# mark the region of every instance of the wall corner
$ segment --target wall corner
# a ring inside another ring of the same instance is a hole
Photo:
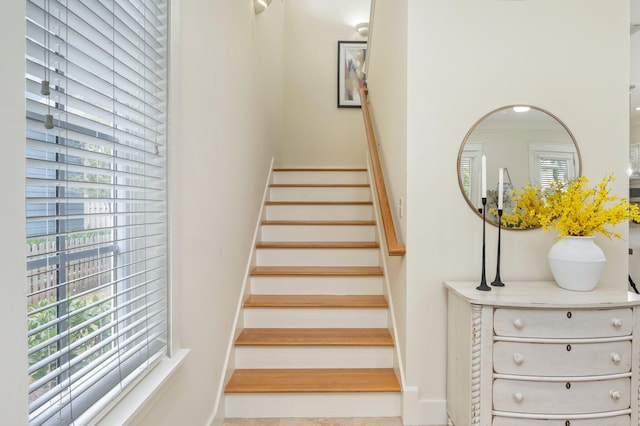
[[[428,399],[421,400],[419,394],[418,388],[414,386],[408,386],[403,389],[403,402],[402,417],[404,425],[441,426],[447,425],[446,400]]]

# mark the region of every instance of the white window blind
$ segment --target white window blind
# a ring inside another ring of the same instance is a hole
[[[479,143],[467,143],[459,156],[459,168],[458,172],[461,186],[471,203],[477,206],[481,206],[481,196],[478,182],[480,182],[480,163],[483,150],[483,144]]]
[[[573,144],[543,143],[531,143],[529,146],[530,179],[534,185],[544,188],[549,188],[552,182],[556,180],[561,181],[565,181],[573,179],[577,176],[576,167],[578,160],[577,150]]]
[[[472,172],[471,168],[472,162],[472,157],[468,157],[462,156],[460,159],[459,167],[460,167],[459,173],[463,188],[468,197],[470,197],[472,186],[472,178],[471,180]]]
[[[121,390],[151,367],[167,349],[166,109],[167,0],[26,0],[26,156],[27,266],[29,415],[30,425],[70,425],[114,399]]]
[[[548,158],[538,157],[538,164],[540,176],[540,186],[543,188],[549,188],[553,182],[557,180],[563,182],[568,181],[570,173],[569,168],[569,160],[562,158]]]

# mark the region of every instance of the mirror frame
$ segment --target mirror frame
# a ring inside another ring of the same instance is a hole
[[[520,106],[524,107],[528,107],[543,113],[554,119],[558,123],[562,126],[569,136],[575,146],[578,162],[577,173],[576,177],[582,176],[582,161],[580,149],[572,132],[562,120],[554,114],[540,107],[528,104],[512,104],[497,108],[485,114],[476,121],[466,134],[459,149],[456,164],[456,170],[459,188],[462,195],[466,202],[475,214],[482,219],[483,215],[479,206],[475,206],[465,192],[460,172],[460,165],[465,147],[470,137],[478,126],[488,117],[500,111]],[[522,228],[511,228],[502,226],[502,229],[506,230],[523,231],[537,229],[540,227]],[[485,221],[490,224],[497,227],[498,223],[487,217]]]

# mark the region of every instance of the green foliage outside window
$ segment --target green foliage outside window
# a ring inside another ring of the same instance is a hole
[[[67,303],[68,321],[67,328],[71,331],[68,337],[68,344],[70,345],[77,341],[94,333],[106,326],[113,320],[110,314],[101,315],[110,310],[113,303],[109,300],[97,304],[100,299],[96,294],[91,297],[77,298]],[[56,320],[57,316],[56,302],[54,298],[41,300],[38,304],[29,305],[29,312],[40,310],[28,316],[28,330],[31,331]],[[53,338],[57,335],[57,327],[55,323],[51,326],[43,329],[27,338],[29,351]],[[110,327],[104,331],[94,336],[70,352],[70,359],[75,358],[110,336],[112,332]],[[56,340],[49,344],[30,354],[28,360],[30,366],[41,361],[58,350]],[[31,379],[36,380],[44,376],[57,367],[55,361],[47,365],[43,366],[31,374]],[[86,358],[73,369],[75,371],[100,356],[102,352],[110,349],[107,344],[104,350],[100,350]],[[75,330],[76,327],[94,318],[96,319]],[[90,303],[96,305],[85,310]]]

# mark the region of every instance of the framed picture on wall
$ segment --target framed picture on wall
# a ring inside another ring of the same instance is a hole
[[[359,89],[365,87],[365,63],[367,46],[365,41],[338,41],[338,101],[337,108],[360,107],[361,103]]]

